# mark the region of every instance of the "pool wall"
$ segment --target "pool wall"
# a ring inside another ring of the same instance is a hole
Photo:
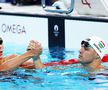
[[[26,47],[29,41],[30,40],[32,39],[37,40],[42,43],[43,48],[56,47],[63,47],[69,49],[79,49],[81,40],[85,38],[85,37],[94,36],[99,36],[103,38],[107,43],[108,45],[108,36],[107,38],[108,32],[108,19],[104,18],[89,17],[79,16],[73,16],[55,15],[50,15],[28,14],[14,13],[4,12],[0,12],[0,37],[2,37],[4,41],[5,44],[8,44],[6,43],[21,45]]]

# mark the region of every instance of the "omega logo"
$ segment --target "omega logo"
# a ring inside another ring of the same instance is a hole
[[[5,33],[9,32],[15,34],[24,34],[22,33],[26,34],[26,31],[24,26],[15,24],[10,25],[4,24],[2,24],[1,27],[2,32]]]

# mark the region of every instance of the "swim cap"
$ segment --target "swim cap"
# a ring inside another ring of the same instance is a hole
[[[86,40],[89,44],[89,46],[90,44],[92,48],[97,52],[101,59],[102,59],[105,54],[106,54],[106,50],[108,50],[106,48],[107,46],[104,40],[96,36],[91,36],[93,37],[90,37],[84,40],[85,42]]]

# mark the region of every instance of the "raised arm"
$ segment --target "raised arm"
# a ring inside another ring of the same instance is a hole
[[[33,57],[34,56],[39,56],[40,52],[41,52],[41,48],[34,48],[36,49],[32,49],[28,51],[27,51],[23,54],[11,59],[7,60],[3,63],[0,65],[0,71],[6,71],[14,69],[25,62],[26,61]]]
[[[34,65],[34,68],[42,68],[46,66],[41,62],[40,55],[42,52],[42,47],[40,43],[36,41],[33,41],[33,40],[29,43],[28,48],[28,50],[35,49],[40,49],[41,50],[39,55],[38,53],[38,56],[34,56],[32,57]]]

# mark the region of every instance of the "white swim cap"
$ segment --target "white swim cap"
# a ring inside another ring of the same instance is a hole
[[[101,59],[103,58],[103,57],[106,53],[107,47],[106,49],[107,46],[104,40],[96,36],[91,36],[93,37],[90,37],[84,40],[85,42],[86,40],[89,44],[90,45],[91,45],[96,52],[97,52]]]

